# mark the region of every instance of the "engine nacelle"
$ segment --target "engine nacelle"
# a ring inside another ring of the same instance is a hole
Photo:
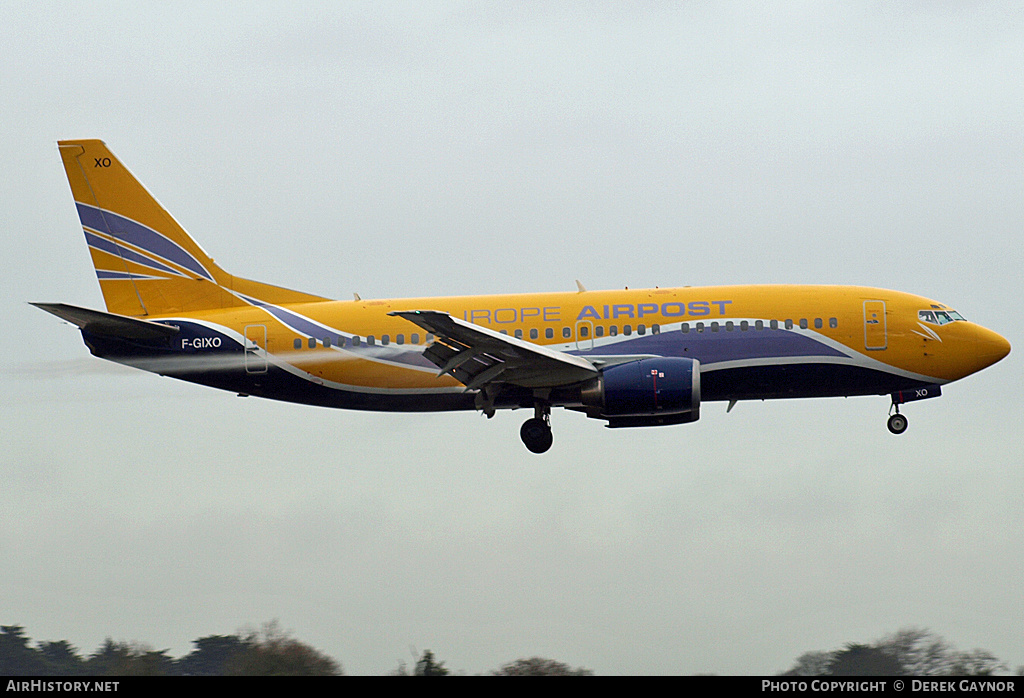
[[[581,401],[588,409],[588,416],[609,419],[609,427],[628,426],[649,426],[689,422],[698,420],[701,396],[699,360],[685,358],[649,358],[609,367],[584,387],[581,393]]]

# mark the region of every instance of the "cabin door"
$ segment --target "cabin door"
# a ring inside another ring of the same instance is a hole
[[[576,323],[576,339],[577,349],[581,351],[592,351],[594,348],[593,331],[594,333],[593,324],[589,321],[581,321]]]
[[[887,333],[885,303],[880,300],[869,300],[864,302],[864,324],[865,346],[866,350],[885,350],[887,346]]]
[[[250,325],[244,327],[245,347],[245,368],[247,373],[254,374],[261,374],[268,372],[268,366],[266,349],[267,345],[267,333],[265,325]]]

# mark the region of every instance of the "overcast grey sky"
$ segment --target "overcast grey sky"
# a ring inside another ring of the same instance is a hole
[[[348,673],[381,675],[428,647],[453,670],[481,673],[520,657],[543,655],[603,673],[774,673],[805,651],[869,641],[908,625],[930,628],[963,649],[982,646],[1013,666],[1024,664],[1024,490],[1021,349],[1024,246],[1024,12],[1018,2],[554,3],[37,3],[9,6],[0,25],[0,127],[2,138],[0,337],[0,623],[21,624],[37,640],[68,639],[88,654],[109,636],[186,654],[192,639],[272,620],[342,662]],[[104,307],[55,144],[59,138],[102,138],[223,267],[242,276],[339,298],[573,290],[576,277],[590,288],[763,283],[838,283],[895,288],[935,298],[1007,337],[1016,349],[1004,362],[905,409],[911,428],[900,438],[885,431],[885,397],[708,406],[697,424],[650,430],[610,430],[575,413],[554,413],[555,445],[543,458],[527,453],[518,439],[522,410],[487,420],[476,414],[394,415],[334,411],[247,399],[115,366],[90,357],[77,332],[26,302],[54,301]]]

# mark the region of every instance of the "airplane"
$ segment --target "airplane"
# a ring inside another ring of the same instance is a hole
[[[588,291],[578,280],[575,292],[401,299],[334,300],[234,276],[220,268],[99,139],[57,142],[106,306],[106,312],[60,303],[32,303],[78,327],[92,355],[148,371],[249,396],[337,408],[400,412],[476,410],[491,418],[498,409],[533,409],[519,434],[529,451],[542,454],[552,446],[551,408],[562,406],[621,429],[697,422],[702,402],[727,401],[729,411],[738,401],[864,395],[890,396],[888,430],[899,435],[908,427],[900,405],[941,395],[941,386],[992,365],[1010,353],[1010,342],[939,302],[903,292],[856,286],[761,285]]]

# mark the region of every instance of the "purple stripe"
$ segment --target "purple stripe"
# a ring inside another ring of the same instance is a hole
[[[320,338],[328,336],[336,343],[341,334],[331,332],[301,316],[265,302],[245,296],[240,296],[247,302],[263,309],[270,313],[285,325],[306,336]]]
[[[183,274],[141,255],[138,253],[104,239],[86,230],[85,233],[88,245],[92,247],[110,254],[152,269],[163,271],[176,276],[184,277]]]
[[[118,272],[106,270],[96,270],[96,273],[99,280],[133,280],[137,279],[141,280],[154,279],[158,279],[162,277],[156,277],[134,274],[130,274],[126,272]]]
[[[282,323],[304,336],[320,339],[327,337],[337,346],[340,339],[350,340],[350,337],[323,327],[302,316],[279,307],[247,296],[239,296],[245,301],[267,311]],[[436,368],[436,366],[424,357],[420,351],[402,350],[397,344],[393,347],[373,346],[364,345],[359,348],[361,352],[387,354],[380,357],[389,361],[421,367]],[[351,348],[351,341],[346,341],[347,345]]]
[[[83,226],[106,233],[115,238],[145,250],[149,254],[184,267],[209,280],[214,281],[212,276],[195,257],[165,236],[137,222],[106,210],[100,209],[77,202],[78,213]]]
[[[728,361],[770,358],[813,357],[847,357],[847,355],[811,337],[784,330],[754,330],[726,332],[723,326],[718,332],[712,332],[707,328],[701,333],[692,328],[686,335],[677,329],[656,335],[638,336],[627,338],[619,335],[615,343],[598,347],[591,351],[572,351],[568,353],[582,356],[607,354],[612,353],[618,355],[647,354],[696,358],[704,365]]]

